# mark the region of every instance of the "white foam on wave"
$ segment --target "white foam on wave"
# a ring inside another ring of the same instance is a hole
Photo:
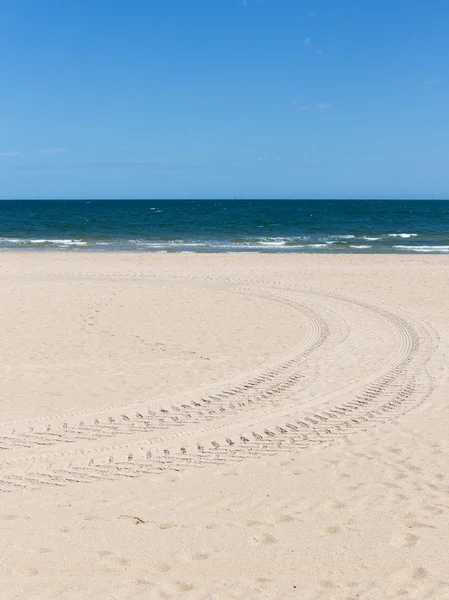
[[[240,249],[257,250],[261,250],[265,248],[267,249],[271,247],[275,248],[276,247],[282,247],[288,250],[303,248],[307,247],[307,245],[301,244],[294,244],[286,246],[284,245],[263,245],[259,244],[247,244],[243,245],[239,244],[224,244],[219,247],[224,247],[232,249]]]
[[[167,244],[161,244],[149,242],[148,243],[142,242],[138,242],[140,243],[134,243],[135,247],[138,249],[143,248],[156,249],[160,249],[167,248]]]
[[[282,248],[286,250],[302,248],[307,247],[302,244],[290,244],[292,245],[268,243],[263,244],[260,242],[250,242],[246,243],[232,242],[227,243],[223,242],[215,242],[217,243],[205,244],[206,246],[217,250],[226,249],[226,251],[239,250],[267,250],[270,248]]]
[[[182,242],[175,241],[169,243],[170,246],[197,247],[202,247],[210,245],[206,242]]]
[[[11,238],[5,238],[0,238],[0,243],[23,245],[35,245],[52,244],[60,246],[62,245],[66,246],[73,245],[87,245],[88,242],[82,240],[64,239],[45,239]]]
[[[426,245],[418,245],[414,246],[404,245],[395,245],[394,248],[410,251],[426,253],[444,253],[449,252],[449,245],[432,246]]]
[[[351,243],[350,248],[359,249],[367,249],[372,248],[372,245],[356,245],[352,244]]]
[[[273,239],[264,240],[260,240],[256,243],[263,245],[268,246],[283,246],[287,244],[287,240],[281,238],[277,239],[275,238]]]
[[[389,237],[394,237],[405,238],[416,237],[419,235],[415,233],[391,233],[393,234],[388,234]]]
[[[88,244],[88,242],[80,240],[60,240],[58,241],[52,241],[52,243],[56,243],[59,245],[66,246],[75,245],[84,246]]]
[[[155,241],[134,239],[123,240],[123,244],[130,244],[138,246],[160,248],[170,248],[179,246],[192,247],[203,247],[209,245],[211,245],[206,242],[188,242],[181,240],[172,240],[163,242],[159,241]]]
[[[367,236],[363,236],[361,239],[368,241],[377,241],[381,239],[380,237],[373,237]]]

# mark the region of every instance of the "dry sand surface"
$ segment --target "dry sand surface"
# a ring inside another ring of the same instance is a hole
[[[256,255],[25,253],[0,254],[0,367],[1,371],[0,476],[0,600],[248,599],[349,600],[421,599],[449,600],[449,412],[448,408],[449,256],[327,255]]]

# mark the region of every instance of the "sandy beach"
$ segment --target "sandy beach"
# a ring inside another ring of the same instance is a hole
[[[449,343],[449,257],[442,255],[137,254],[49,252],[5,252],[0,255],[0,366],[1,370],[0,475],[0,598],[22,600],[227,599],[380,600],[391,598],[442,600],[449,599],[449,459]]]

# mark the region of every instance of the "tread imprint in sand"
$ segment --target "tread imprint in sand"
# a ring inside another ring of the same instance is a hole
[[[3,466],[0,472],[0,491],[38,488],[45,485],[58,486],[73,482],[89,482],[162,473],[167,471],[221,464],[283,452],[289,452],[328,442],[373,425],[393,419],[421,402],[432,390],[425,367],[435,345],[432,333],[415,319],[393,313],[389,309],[337,294],[265,281],[199,276],[197,281],[223,284],[239,293],[248,294],[290,306],[299,311],[307,321],[308,335],[286,355],[241,379],[202,393],[174,394],[161,398],[159,408],[131,404],[111,407],[106,410],[67,416],[67,421],[57,423],[55,418],[40,418],[0,425],[0,449]],[[292,401],[291,395],[307,396],[307,390],[319,370],[322,353],[331,353],[345,335],[337,316],[319,309],[318,298],[354,305],[386,321],[395,334],[396,348],[383,367],[344,387],[308,399],[312,407],[305,409],[298,398]],[[93,443],[104,438],[115,443],[99,447]],[[44,454],[35,451],[56,445],[58,450]]]

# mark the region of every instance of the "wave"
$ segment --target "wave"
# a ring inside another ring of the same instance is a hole
[[[288,244],[291,240],[291,238],[286,238],[277,237],[273,238],[261,238],[254,240],[248,240],[248,243],[256,242],[262,245],[275,247],[278,246],[284,246]]]
[[[88,245],[88,242],[84,240],[68,239],[44,239],[22,238],[10,238],[0,237],[0,244],[32,245],[63,245],[67,246],[74,245],[82,245],[80,246]]]
[[[433,246],[427,245],[396,245],[393,247],[400,250],[404,250],[416,252],[427,253],[444,253],[449,252],[449,245],[437,245]]]
[[[356,237],[355,235],[351,234],[346,234],[342,235],[334,235],[330,236],[331,238],[336,239],[343,239],[341,240],[348,239],[355,239]]]
[[[424,243],[419,244],[416,240],[396,245],[393,240],[399,237],[416,237],[417,234],[407,233],[398,233],[375,236],[359,236],[346,234],[341,236],[313,235],[308,236],[262,237],[242,237],[230,239],[185,239],[179,238],[165,239],[125,238],[50,238],[0,237],[0,250],[25,250],[111,252],[279,252],[286,253],[290,252],[335,253],[366,251],[372,252],[423,253],[449,253],[449,245],[444,244],[448,239],[440,239],[440,244],[431,245]]]
[[[405,238],[416,237],[419,235],[416,233],[392,233],[387,235],[389,236],[387,237],[394,237]]]

